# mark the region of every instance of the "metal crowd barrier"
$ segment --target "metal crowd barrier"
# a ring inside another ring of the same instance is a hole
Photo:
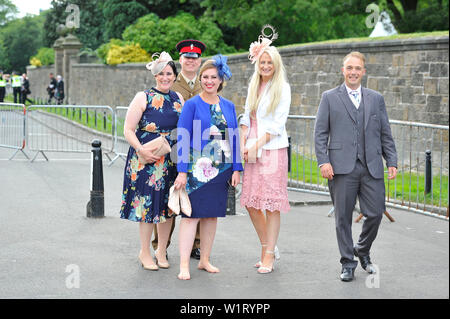
[[[110,166],[119,158],[126,159],[128,152],[130,146],[124,137],[123,131],[126,114],[128,110],[128,107],[122,106],[116,106],[115,111],[115,125],[116,129],[114,139],[115,139],[114,148],[113,152],[115,153],[115,157],[111,160],[108,166]]]
[[[95,138],[102,140],[102,146],[107,156],[114,150],[115,138],[115,111],[109,106],[101,106],[61,105],[30,105],[27,110],[26,123],[28,148],[36,152],[32,160],[33,162],[40,152],[47,161],[48,159],[44,152],[70,152],[87,153],[91,152],[91,141]]]
[[[19,151],[23,153],[26,158],[30,159],[24,151],[26,144],[26,131],[25,127],[26,119],[26,108],[24,104],[4,103],[0,103],[0,147],[10,148],[16,150],[12,156],[8,159],[10,160],[15,157],[15,156]]]
[[[402,208],[414,212],[440,218],[448,219],[448,203],[449,195],[448,191],[449,155],[449,126],[391,120],[390,124],[398,155],[398,173],[396,179],[392,180],[385,179],[386,189],[386,205],[390,207]],[[291,169],[289,173],[289,190],[306,192],[325,195],[329,194],[327,184],[327,180],[322,178],[316,160],[314,148],[314,130],[315,116],[289,115],[287,123],[288,134],[291,138]],[[432,188],[436,190],[425,194],[425,163],[427,150],[431,151]]]

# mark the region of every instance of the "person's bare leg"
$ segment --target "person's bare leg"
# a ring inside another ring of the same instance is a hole
[[[266,227],[267,241],[267,251],[272,253],[266,253],[262,261],[262,267],[272,268],[274,261],[274,253],[275,247],[277,243],[278,238],[280,229],[280,212],[278,211],[270,212],[272,211],[267,211],[267,223]]]
[[[172,224],[174,219],[173,217],[168,219],[163,223],[159,223],[157,224],[158,234],[158,247],[156,252],[155,250],[155,255],[157,259],[158,264],[162,267],[166,268],[170,266],[169,265],[166,257],[166,253],[167,245],[169,237],[172,227]]]
[[[180,271],[177,277],[181,280],[189,280],[190,278],[189,264],[190,260],[190,255],[195,236],[196,229],[199,219],[197,218],[182,218],[180,223],[179,238],[180,262]]]
[[[211,264],[209,259],[213,244],[215,236],[217,225],[217,218],[202,218],[200,222],[200,246],[201,252],[200,261],[198,265],[198,269],[205,270],[211,273],[217,273],[221,271],[216,267]]]
[[[266,217],[262,211],[261,210],[250,207],[246,207],[246,208],[249,213],[250,218],[256,231],[262,247],[260,261],[262,261],[263,260],[265,255],[265,251],[267,247],[267,235],[266,230],[267,232],[266,226],[267,220],[266,222]],[[258,267],[257,264],[254,266]]]
[[[139,255],[139,258],[144,266],[156,266],[156,265],[151,255],[150,246],[150,242],[153,229],[153,224],[151,223],[140,222],[139,225],[139,230],[141,247]]]

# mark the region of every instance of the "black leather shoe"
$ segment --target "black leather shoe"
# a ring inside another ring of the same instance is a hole
[[[354,268],[350,268],[344,267],[343,266],[340,277],[341,281],[348,282],[352,281],[354,278]]]
[[[200,260],[200,249],[198,248],[196,248],[192,250],[191,253],[191,258],[196,258],[194,259]]]
[[[354,255],[359,258],[362,268],[370,274],[372,274],[376,273],[376,271],[370,259],[370,255],[364,256],[360,256],[355,248],[354,249]]]

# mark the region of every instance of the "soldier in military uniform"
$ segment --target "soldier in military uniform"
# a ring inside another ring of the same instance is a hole
[[[205,44],[197,40],[188,39],[181,41],[176,45],[176,49],[179,51],[180,57],[179,61],[181,66],[181,71],[171,89],[173,91],[179,92],[183,97],[185,101],[193,97],[201,92],[201,85],[197,74],[201,64],[201,55],[206,48]],[[197,227],[197,230],[191,254],[191,258],[200,259],[200,236],[199,223]],[[156,224],[154,230],[155,237],[152,243],[154,249],[156,250],[158,245]],[[173,222],[172,227],[167,246],[169,246],[171,237],[175,226],[175,222]]]
[[[0,70],[0,103],[4,102],[4,100],[6,89],[6,79],[3,78],[3,72],[4,71]]]

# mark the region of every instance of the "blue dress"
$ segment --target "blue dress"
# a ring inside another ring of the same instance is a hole
[[[170,160],[170,153],[164,156],[154,163],[143,165],[139,160],[134,148],[130,147],[128,153],[124,174],[124,178],[121,211],[121,218],[137,222],[157,223],[164,222],[173,215],[168,211],[168,201],[169,189],[175,180],[177,172],[176,165]],[[153,88],[145,91],[147,98],[147,105],[136,130],[136,136],[142,145],[161,135],[167,138],[172,130],[176,128],[181,108],[181,103],[177,94],[173,90],[165,94]],[[172,147],[174,143],[168,139]]]
[[[240,160],[239,151],[236,147],[240,137],[236,134],[230,137],[230,128],[236,132],[237,122],[233,104],[221,97],[219,104],[206,104],[198,95],[186,102],[187,107],[180,117],[177,129],[186,128],[190,134],[189,161],[178,160],[178,170],[187,172],[187,180],[186,189],[191,203],[192,211],[191,218],[226,217],[226,212],[229,182],[234,171],[243,169]],[[201,121],[203,130],[201,135],[196,132],[195,124],[190,128],[191,122]],[[178,145],[183,145],[178,139]],[[197,137],[201,136],[201,143]],[[180,147],[187,147],[187,143]],[[231,140],[233,145],[229,145]],[[187,216],[182,214],[183,218]]]

